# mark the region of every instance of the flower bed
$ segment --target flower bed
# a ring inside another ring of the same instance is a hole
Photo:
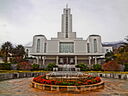
[[[43,84],[56,85],[61,85],[70,86],[74,86],[87,85],[95,84],[101,82],[101,81],[100,77],[96,77],[89,75],[85,78],[77,80],[72,80],[68,79],[67,81],[63,81],[51,80],[46,79],[46,75],[40,75],[42,76],[35,77],[34,76],[33,81],[38,83]]]

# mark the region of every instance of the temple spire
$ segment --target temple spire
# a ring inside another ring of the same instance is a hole
[[[68,4],[66,4],[66,8],[68,8]]]
[[[71,10],[68,6],[68,4],[66,4],[66,8],[63,9],[62,20],[62,29],[61,29],[64,34],[65,39],[66,38],[69,38],[70,34],[72,31],[72,17]]]

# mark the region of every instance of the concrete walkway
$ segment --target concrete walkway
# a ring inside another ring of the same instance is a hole
[[[10,80],[1,81],[0,84],[0,96],[128,96],[128,80],[123,80],[115,79],[109,78],[111,79],[106,78],[103,78],[103,79],[105,83],[105,85],[104,89],[99,89],[94,91],[82,93],[72,93],[74,92],[69,93],[53,92],[44,91],[37,89],[35,89],[30,86],[32,78],[24,78],[20,79],[16,79]]]

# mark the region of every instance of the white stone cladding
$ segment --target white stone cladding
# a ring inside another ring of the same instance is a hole
[[[59,41],[57,40],[48,40],[47,43],[47,50],[46,48],[47,52],[45,52],[49,54],[52,53],[56,53],[56,55],[59,51]]]
[[[108,51],[112,50],[112,47],[103,47],[102,45],[101,36],[99,35],[88,35],[90,36],[86,40],[82,38],[78,38],[76,35],[76,32],[72,32],[72,18],[71,9],[69,8],[64,8],[64,10],[62,16],[61,32],[58,32],[57,37],[55,38],[51,38],[51,40],[47,40],[45,36],[43,35],[35,35],[33,38],[33,42],[32,46],[26,47],[26,48],[28,51],[28,56],[34,56],[36,57],[38,62],[37,63],[41,65],[41,67],[46,64],[52,62],[56,62],[57,65],[59,65],[59,60],[62,59],[63,59],[63,62],[69,62],[71,60],[76,64],[80,62],[88,62],[89,66],[93,66],[91,64],[95,62],[95,64],[99,61],[96,60],[102,57],[103,59],[107,49],[110,50]],[[60,53],[60,48],[62,47],[69,48],[69,50],[65,49],[67,51],[61,52]],[[49,56],[51,56],[51,59],[49,59]],[[73,51],[71,51],[72,49],[73,47]],[[44,60],[40,62],[40,60]],[[67,9],[67,13],[66,11]],[[93,60],[94,62],[92,62]],[[63,45],[64,44],[66,45]]]
[[[112,50],[112,47],[108,47],[110,48],[107,47],[104,48],[102,45],[101,40],[101,36],[97,35],[93,36],[92,34],[92,36],[90,35],[87,40],[78,39],[76,38],[77,39],[72,39],[66,38],[68,39],[61,38],[63,39],[59,38],[55,38],[51,40],[47,40],[44,36],[39,36],[37,35],[33,37],[33,43],[32,47],[28,47],[26,48],[30,51],[28,52],[35,54],[33,53],[37,53],[37,45],[37,40],[40,39],[40,52],[38,52],[39,53],[43,55],[44,54],[50,55],[51,53],[53,54],[54,52],[54,56],[56,54],[61,54],[63,53],[59,53],[59,43],[62,42],[73,42],[74,44],[74,53],[70,53],[75,55],[77,54],[78,55],[85,55],[92,54],[90,55],[101,54],[105,54],[107,48],[110,49],[108,50]],[[98,40],[97,41],[97,52],[94,52],[94,39]],[[87,46],[87,42],[88,44],[89,42],[90,52],[86,51],[88,50]],[[46,47],[46,52],[44,52],[44,50]],[[67,54],[66,52],[65,54]]]
[[[82,54],[80,53],[85,53],[86,54],[87,53],[86,48],[86,40],[75,40],[74,43],[75,48],[74,46],[75,53]],[[80,46],[81,46],[81,47],[80,48]]]

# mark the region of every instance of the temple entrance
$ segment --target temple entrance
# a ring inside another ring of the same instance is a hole
[[[62,65],[67,64],[75,64],[75,61],[74,56],[66,56],[64,57],[59,57],[59,64],[64,64]]]

